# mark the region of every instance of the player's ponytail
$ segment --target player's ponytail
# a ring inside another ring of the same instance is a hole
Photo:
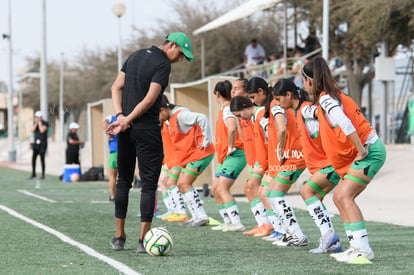
[[[169,109],[173,110],[172,109],[175,107],[177,106],[171,103],[169,103],[169,101],[167,97],[168,96],[162,95],[161,108]]]
[[[341,102],[340,90],[337,84],[333,78],[331,72],[327,63],[323,58],[318,56],[304,65],[302,69],[302,76],[312,81],[312,87],[313,103],[315,104],[319,99],[321,93],[324,92]]]
[[[214,94],[218,93],[220,96],[227,100],[230,100],[231,98],[231,87],[226,81],[226,83],[223,81],[221,81],[216,84],[213,93],[214,91]],[[231,82],[230,83],[231,85]]]
[[[297,87],[294,83],[294,82],[288,79],[281,79],[273,86],[272,91],[273,96],[286,96],[287,92],[291,92],[293,98],[298,99],[302,102],[305,101],[310,101],[310,97],[308,93],[304,90],[300,88]]]

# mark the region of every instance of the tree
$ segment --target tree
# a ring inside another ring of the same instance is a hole
[[[378,43],[386,40],[392,52],[399,45],[409,45],[414,35],[414,1],[410,0],[397,0],[395,1],[383,0],[372,1],[368,0],[344,0],[342,1],[331,1],[330,10],[330,49],[333,54],[341,58],[345,64],[349,90],[350,95],[359,106],[361,104],[363,87],[376,76],[373,66],[373,56],[378,50]],[[322,21],[322,1],[316,0],[311,1],[295,0],[296,4],[308,12],[307,19],[321,29]]]
[[[24,76],[23,78],[19,80],[20,86],[22,90],[23,100],[22,106],[26,106],[31,107],[35,110],[40,110],[40,79],[38,78],[28,77]],[[35,73],[40,73],[40,57],[26,57],[25,62],[26,60],[25,72],[26,74]]]
[[[158,25],[152,30],[144,30],[136,27],[134,34],[127,40],[123,48],[124,58],[138,49],[162,44],[168,33],[179,31],[185,32],[189,35],[192,42],[195,61],[190,63],[184,62],[174,65],[170,79],[170,83],[182,83],[196,80],[200,78],[201,64],[200,36],[193,36],[192,32],[196,29],[236,6],[243,1],[233,1],[223,2],[219,8],[210,1],[197,1],[193,0],[179,1],[175,0],[173,12],[177,15],[160,19]],[[211,75],[226,71],[242,63],[245,46],[249,43],[252,38],[257,38],[269,54],[280,52],[282,48],[281,43],[278,38],[282,29],[278,17],[272,12],[263,12],[256,15],[209,32],[204,35],[205,41],[205,65],[206,75]],[[87,103],[111,97],[110,88],[117,75],[117,52],[113,49],[84,49],[74,62],[65,64],[64,97],[64,110],[71,113],[76,120],[82,110],[86,108]],[[48,66],[49,79],[48,80],[49,108],[56,116],[59,105],[59,63],[52,61]],[[37,109],[39,105],[39,79],[31,79],[24,88],[25,100],[24,105]],[[27,59],[26,72],[39,72],[40,64],[39,57]]]
[[[82,110],[85,110],[87,103],[110,97],[110,87],[116,75],[117,67],[117,53],[109,50],[105,51],[97,50],[93,51],[85,49],[78,58],[78,63],[74,65],[70,65],[65,61],[64,89],[63,98],[64,105],[63,108],[64,112],[72,114],[73,118],[77,121]],[[60,64],[53,60],[48,66],[48,110],[50,115],[57,117],[59,108],[60,70]],[[40,85],[39,78],[25,78],[22,81],[24,100],[23,105],[32,107],[34,109],[39,109],[40,101]],[[40,57],[35,58],[27,58],[26,63],[27,73],[34,72],[39,72],[40,66]]]
[[[209,32],[204,34],[205,44],[205,72],[207,76],[223,72],[243,63],[243,58],[245,46],[250,43],[252,38],[256,38],[264,47],[268,54],[274,54],[280,52],[282,48],[281,41],[277,38],[280,36],[281,24],[273,12],[263,12],[256,15]],[[242,1],[231,1],[223,2],[221,10],[209,1],[198,1],[189,0],[185,1],[175,1],[173,6],[177,17],[173,20],[169,18],[160,19],[160,24],[157,28],[152,30],[153,36],[149,37],[147,32],[143,32],[138,29],[135,36],[131,39],[126,48],[128,53],[130,53],[138,48],[151,46],[156,40],[158,44],[163,42],[167,34],[177,31],[182,31],[189,35],[192,42],[193,50],[192,50],[195,60],[189,64],[184,62],[175,65],[170,77],[171,83],[177,82],[180,83],[197,80],[201,77],[201,36],[193,36],[192,32],[196,29],[204,25],[226,12],[239,5]]]
[[[70,94],[71,98],[65,99],[68,107],[73,111],[80,113],[80,110],[84,109],[88,103],[111,97],[111,86],[117,74],[117,51],[110,49],[103,50],[99,49],[95,50],[89,50],[85,49],[79,57],[76,66],[72,69],[72,73],[67,82],[71,83],[67,85],[70,92],[65,92],[65,94]]]

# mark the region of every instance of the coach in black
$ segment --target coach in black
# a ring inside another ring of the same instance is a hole
[[[113,103],[117,118],[106,130],[109,135],[118,135],[118,176],[115,200],[115,213],[117,229],[116,235],[111,241],[112,250],[122,250],[126,239],[124,227],[128,204],[129,191],[133,180],[136,160],[139,155],[139,169],[142,183],[140,207],[141,215],[141,232],[137,252],[144,252],[143,239],[146,233],[150,230],[152,221],[155,202],[155,194],[163,157],[163,149],[160,129],[159,114],[162,94],[167,86],[172,63],[183,61],[183,57],[192,62],[194,58],[191,52],[191,42],[187,35],[178,31],[167,36],[163,45],[139,50],[130,55],[123,66],[111,88]]]

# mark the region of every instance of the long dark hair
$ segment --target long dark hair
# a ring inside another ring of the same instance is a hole
[[[231,96],[232,85],[233,86],[232,84],[233,83],[228,80],[225,80],[223,81],[226,88],[230,93],[230,98]]]
[[[341,102],[340,97],[340,90],[337,84],[334,80],[332,76],[331,72],[326,61],[322,57],[318,56],[304,65],[302,69],[302,74],[304,77],[312,80],[312,85],[313,103],[315,104],[318,102],[321,92],[325,92],[340,102]]]
[[[177,106],[171,103],[169,103],[169,101],[166,95],[163,94],[162,97],[161,106],[159,107],[164,108],[173,109],[173,108]]]
[[[266,95],[266,99],[264,104],[265,110],[264,118],[268,118],[269,117],[270,109],[270,104],[273,98],[270,90],[269,85],[263,78],[258,77],[254,77],[249,80],[247,84],[246,91],[248,94],[257,93],[259,89],[262,89],[265,93]]]
[[[214,89],[214,93],[218,92],[224,99],[229,100],[231,99],[231,86],[228,90],[229,86],[227,82],[226,84],[225,81],[221,81],[216,84]]]
[[[236,111],[242,111],[243,109],[248,108],[254,106],[254,105],[250,99],[244,96],[235,96],[231,99],[230,106],[230,110],[231,112]]]
[[[280,79],[275,85],[272,89],[272,92],[273,96],[286,96],[288,91],[292,93],[292,94],[295,99],[299,99],[300,102],[306,101],[310,101],[310,97],[308,93],[302,89],[298,88],[293,81],[292,81],[288,79]]]
[[[240,78],[236,80],[239,81],[242,83],[243,89],[245,92],[247,89],[248,80],[244,78]]]

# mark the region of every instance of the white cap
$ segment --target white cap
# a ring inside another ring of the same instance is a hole
[[[35,117],[42,117],[43,115],[41,111],[36,111],[35,113]]]
[[[71,124],[70,122],[69,129],[79,129],[80,125],[78,123],[74,122],[72,122]]]

